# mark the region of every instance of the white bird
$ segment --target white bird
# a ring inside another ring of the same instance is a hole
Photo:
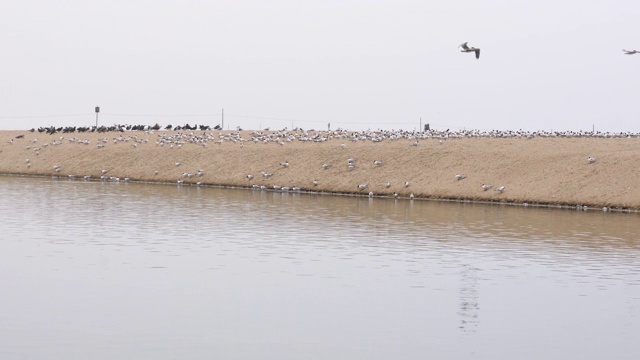
[[[375,160],[373,161],[374,165],[379,166],[383,164],[383,162],[379,160]]]
[[[330,168],[330,167],[333,165],[329,164],[326,163],[322,165],[323,169],[325,169],[325,170]]]
[[[467,44],[467,42],[465,42],[458,46],[461,48],[461,52],[465,52],[466,53],[471,52],[475,52],[475,55],[476,59],[479,59],[480,53],[480,48],[470,47]]]
[[[182,164],[179,162],[175,162],[175,166],[179,166]]]
[[[255,177],[253,175],[250,174],[246,175],[246,176],[248,180],[251,180]]]
[[[486,191],[488,190],[493,186],[488,184],[483,184],[482,187],[483,191]]]
[[[461,174],[456,174],[455,176],[456,180],[461,180],[466,178],[466,176]]]
[[[411,201],[412,200],[414,199],[414,194],[412,193],[411,192],[409,197]]]
[[[286,160],[285,162],[281,162],[280,165],[284,167],[288,167],[289,165],[289,164]]]
[[[384,186],[386,187],[384,188],[389,188],[391,186],[390,182],[386,182]]]
[[[356,187],[358,187],[358,189],[362,190],[367,188],[368,186],[368,184],[360,184]]]
[[[318,181],[317,180],[313,180],[312,184],[314,185],[312,186],[317,186],[318,185]]]
[[[409,181],[405,181],[404,184],[405,187],[409,187],[410,185]]]
[[[589,156],[587,159],[587,163],[590,164],[592,164],[596,162],[596,158]]]
[[[109,171],[105,169],[101,170],[102,175],[103,174],[105,174]]]
[[[369,195],[370,198],[374,196],[374,193],[370,191],[368,195]]]
[[[505,189],[505,186],[501,186],[501,187],[495,189],[495,191],[499,193],[503,193]]]
[[[622,51],[627,55],[632,55],[640,53],[640,51],[634,50],[627,50],[623,49]]]

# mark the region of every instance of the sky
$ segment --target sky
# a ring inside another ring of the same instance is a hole
[[[640,49],[640,0],[597,1],[593,0],[462,0],[458,1],[364,0],[238,0],[186,1],[0,0],[0,130],[27,129],[48,126],[82,126],[124,124],[224,124],[224,129],[328,129],[366,130],[385,129],[417,130],[428,123],[432,129],[518,130],[640,132],[640,55],[624,55],[622,49]],[[457,48],[463,41],[481,49],[480,59]],[[96,120],[95,105],[102,110]]]

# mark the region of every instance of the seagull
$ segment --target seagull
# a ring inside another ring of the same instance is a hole
[[[404,184],[405,187],[409,187],[410,185],[409,181],[405,181]]]
[[[384,188],[389,188],[391,186],[390,182],[386,182],[384,186],[386,187]]]
[[[330,168],[330,167],[333,165],[329,164],[326,163],[322,165],[323,169],[325,169],[325,170]]]
[[[358,189],[363,190],[367,188],[368,186],[368,184],[360,184],[356,187],[358,187]]]
[[[501,187],[495,189],[495,191],[499,193],[503,193],[505,189],[505,186],[501,186]]]
[[[288,161],[284,161],[286,162],[281,162],[280,165],[284,167],[288,167],[289,165]]]
[[[456,174],[455,176],[456,180],[461,180],[466,178],[466,176],[461,174]]]
[[[371,198],[375,195],[374,194],[371,190],[368,195],[369,195],[370,199]]]
[[[589,156],[587,159],[587,163],[590,164],[592,164],[596,162],[596,158]]]
[[[622,51],[627,55],[631,55],[638,54],[640,53],[640,51],[634,50],[627,50],[623,49]]]
[[[488,184],[483,184],[482,187],[483,191],[486,191],[488,190],[493,186]]]
[[[249,174],[247,176],[246,174],[246,178],[249,180],[251,180],[255,177],[253,175]]]
[[[374,165],[375,165],[379,166],[383,164],[383,162],[379,160],[375,160],[373,161]]]
[[[313,180],[312,184],[314,185],[312,186],[317,186],[318,185],[318,181],[317,180]]]
[[[461,48],[461,52],[466,52],[464,53],[471,52],[475,52],[476,59],[479,59],[480,53],[480,48],[470,47],[467,44],[467,42],[465,42],[458,46]]]

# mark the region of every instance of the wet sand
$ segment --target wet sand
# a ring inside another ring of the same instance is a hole
[[[442,199],[573,206],[580,205],[599,209],[604,208],[640,210],[640,138],[502,138],[422,139],[414,146],[415,140],[352,141],[344,138],[333,138],[323,142],[287,141],[283,138],[273,141],[251,141],[251,131],[242,131],[239,136],[249,141],[219,141],[221,134],[228,135],[236,131],[192,131],[171,132],[159,130],[154,132],[134,131],[121,132],[52,134],[24,131],[0,131],[0,174],[68,177],[72,175],[80,182],[84,176],[91,176],[91,180],[100,181],[100,176],[128,178],[132,181],[196,184],[242,187],[263,186],[300,187],[302,191],[311,191],[366,195],[371,191],[377,196],[409,197],[411,193],[417,198]],[[159,138],[182,133],[182,138],[170,143],[158,144]],[[189,141],[191,132],[198,138],[205,133],[209,138],[205,145]],[[347,163],[350,158],[355,160],[355,168],[350,170]],[[464,174],[466,179],[456,181],[455,174]],[[482,190],[482,184],[493,185],[489,190]],[[598,159],[593,163],[586,162],[589,156]],[[358,189],[359,184],[368,184],[365,189]],[[383,165],[374,165],[375,160],[383,161]],[[324,169],[322,164],[331,164],[330,168]],[[262,172],[274,174],[265,178]],[[288,167],[281,166],[281,162],[288,162]],[[495,191],[503,185],[504,192]]]

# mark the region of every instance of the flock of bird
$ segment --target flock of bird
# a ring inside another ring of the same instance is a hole
[[[423,139],[437,139],[439,144],[460,138],[475,137],[499,137],[528,139],[538,136],[568,136],[584,137],[588,136],[607,137],[627,137],[638,136],[638,134],[622,133],[615,134],[586,132],[568,133],[491,132],[469,131],[433,131],[423,132],[378,130],[374,131],[346,131],[342,130],[328,131],[305,131],[301,129],[290,131],[285,129],[271,132],[256,131],[248,132],[216,132],[212,131],[192,132],[170,132],[149,130],[143,132],[119,133],[112,138],[102,137],[93,140],[96,144],[88,139],[60,136],[45,142],[34,139],[21,141],[27,150],[37,155],[49,146],[59,146],[63,144],[74,144],[84,146],[94,145],[99,149],[111,144],[127,144],[133,149],[146,144],[153,144],[157,147],[165,147],[169,149],[179,149],[185,146],[197,146],[206,148],[209,144],[220,145],[226,143],[243,147],[244,143],[285,145],[295,141],[304,142],[322,142],[330,140],[340,140],[339,149],[346,149],[348,142],[370,141],[374,142],[410,140],[409,146],[417,146]],[[252,182],[259,180],[252,174],[245,175],[252,189],[283,191],[313,191],[320,183],[320,179],[313,179],[308,186],[298,186],[260,185]],[[192,183],[206,174],[204,168],[191,172],[182,172],[177,181],[178,184]],[[372,187],[380,189],[377,195],[399,197],[398,192],[390,193],[391,182],[387,181]],[[129,181],[129,177],[108,176],[109,169],[102,169],[98,178],[102,181]],[[371,197],[375,196],[369,183],[354,184],[355,193],[367,194]],[[484,183],[479,186],[478,191],[485,192],[492,189],[497,194],[503,194],[507,188],[503,185],[498,187]],[[357,160],[349,157],[346,161],[346,169],[352,171],[356,169]],[[385,166],[386,162],[382,159],[371,160],[371,170]],[[77,176],[69,173],[69,179],[95,180],[91,175]],[[407,194],[411,184],[407,179],[396,185],[405,189],[403,193]],[[260,172],[263,180],[273,176],[273,172],[264,170]],[[281,169],[290,168],[290,161],[276,162]],[[335,164],[324,163],[317,165],[324,170],[332,169]],[[457,182],[467,179],[466,175],[459,173],[452,178]],[[60,165],[55,164],[52,168],[57,175],[63,171]],[[596,157],[588,156],[587,164],[596,163]],[[183,164],[177,160],[173,165],[178,168]],[[31,160],[27,159],[27,167],[31,167]],[[24,135],[19,135],[15,139],[23,139]],[[413,193],[409,193],[409,199],[414,198]],[[195,185],[204,185],[199,180]],[[156,170],[154,175],[158,175],[160,171]],[[13,145],[13,138],[8,142]]]
[[[466,53],[475,53],[476,60],[477,59],[479,59],[480,55],[480,48],[472,47],[468,45],[468,42],[464,42],[457,47],[461,49],[460,51]],[[627,55],[632,55],[640,53],[640,51],[634,50],[628,50],[622,49],[623,53]]]

